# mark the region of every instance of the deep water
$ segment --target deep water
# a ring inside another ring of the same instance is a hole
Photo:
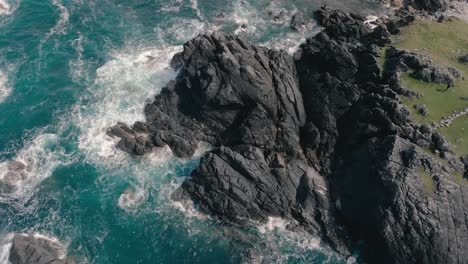
[[[291,11],[298,9],[310,14],[323,3],[368,15],[380,12],[377,5],[363,0],[320,1],[316,0],[264,1],[248,0],[170,0],[2,0],[7,10],[0,9],[0,252],[0,263],[7,263],[8,248],[4,242],[11,233],[36,233],[59,239],[66,247],[69,255],[79,263],[241,263],[248,249],[255,248],[253,255],[261,255],[265,263],[346,263],[346,259],[337,256],[320,243],[319,239],[305,234],[292,234],[284,229],[285,222],[274,218],[266,225],[252,225],[241,231],[225,227],[205,216],[170,201],[169,196],[197,165],[200,156],[206,148],[201,146],[199,155],[192,160],[177,160],[167,148],[142,158],[129,157],[115,149],[115,141],[106,135],[106,128],[119,121],[130,123],[143,119],[144,101],[151,99],[176,73],[168,67],[171,56],[179,50],[185,41],[207,30],[221,30],[239,33],[241,23],[247,25],[246,33],[254,43],[293,51],[304,37],[320,29],[314,26],[304,35],[288,31],[288,22],[275,24],[268,20],[265,10],[284,8]],[[12,188],[1,183],[7,172],[8,163],[13,160],[26,164],[25,179]],[[124,199],[127,192],[133,192],[137,198],[132,204]],[[213,18],[222,11],[227,16],[222,22]]]

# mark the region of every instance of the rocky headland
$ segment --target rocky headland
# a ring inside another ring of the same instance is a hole
[[[202,158],[199,166],[172,196],[173,200],[194,203],[201,212],[209,214],[231,225],[240,225],[253,221],[265,222],[270,217],[280,217],[291,222],[290,229],[303,230],[319,237],[339,253],[349,256],[359,240],[364,242],[362,256],[368,263],[468,263],[468,184],[454,175],[467,175],[467,159],[456,156],[443,137],[430,126],[415,123],[410,116],[410,111],[402,102],[401,96],[417,96],[414,92],[402,86],[400,80],[401,74],[408,73],[415,78],[427,82],[451,85],[462,76],[456,69],[439,65],[413,52],[390,48],[385,55],[385,68],[378,64],[379,48],[391,44],[391,34],[398,34],[399,28],[413,22],[420,13],[428,16],[447,8],[448,3],[440,0],[416,0],[411,1],[392,1],[393,5],[400,5],[394,16],[383,20],[373,29],[366,24],[363,17],[324,7],[315,12],[315,18],[324,29],[301,45],[294,55],[250,44],[244,37],[217,32],[203,34],[187,42],[182,53],[175,55],[172,66],[179,69],[179,74],[145,109],[146,120],[129,126],[121,123],[109,129],[108,134],[119,139],[118,148],[135,155],[143,155],[167,144],[178,157],[189,158],[194,154],[199,142],[206,142],[214,146]],[[439,153],[439,158],[428,150]]]

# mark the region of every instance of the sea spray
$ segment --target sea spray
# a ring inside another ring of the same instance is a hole
[[[36,187],[41,181],[50,176],[59,165],[64,165],[73,161],[59,145],[59,139],[56,134],[43,133],[39,133],[35,138],[25,144],[25,147],[11,160],[0,162],[0,181],[4,182],[10,173],[21,173],[22,177],[13,182],[6,182],[12,187],[8,192],[0,192],[0,201],[5,202],[12,200],[17,200],[17,203],[21,204],[28,200],[36,191]],[[25,166],[18,172],[12,171],[11,166],[12,162],[16,162]]]
[[[92,90],[93,94],[89,100],[96,102],[85,108],[78,106],[75,110],[75,118],[80,129],[79,148],[88,155],[92,162],[99,162],[103,157],[118,160],[123,158],[125,154],[115,148],[116,141],[106,134],[107,129],[118,122],[131,123],[145,118],[143,111],[145,100],[152,97],[161,90],[167,82],[175,78],[175,71],[169,67],[170,60],[175,53],[180,51],[180,47],[169,46],[159,49],[147,49],[140,51],[133,51],[129,53],[117,53],[113,54],[114,59],[108,62],[98,69],[95,85],[98,89]]]
[[[6,2],[2,0],[0,2],[0,15],[6,15],[11,14],[11,9],[10,5]]]

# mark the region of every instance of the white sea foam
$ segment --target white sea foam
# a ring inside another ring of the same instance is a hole
[[[15,199],[20,199],[20,202],[23,202],[33,195],[37,185],[43,180],[51,175],[58,166],[67,164],[72,161],[70,158],[58,144],[59,139],[56,134],[43,133],[39,133],[35,138],[30,141],[26,142],[24,147],[20,150],[12,160],[4,161],[0,163],[0,181],[8,183],[11,188],[5,195],[0,194],[0,201]]]
[[[172,205],[178,210],[184,214],[184,216],[188,219],[192,219],[205,220],[209,218],[207,215],[203,214],[195,208],[193,202],[189,201],[171,201]]]
[[[1,103],[11,94],[12,90],[10,86],[8,85],[7,80],[7,76],[4,72],[0,71],[0,103]]]
[[[181,7],[182,7],[182,0],[174,0],[166,4],[159,9],[160,12],[174,12],[178,13],[179,12]]]
[[[279,257],[287,259],[288,254],[294,254],[301,255],[303,251],[318,250],[326,254],[329,251],[322,247],[320,239],[311,235],[306,232],[296,232],[288,230],[288,225],[293,224],[285,219],[274,217],[269,217],[267,223],[257,226],[261,238],[265,241],[270,241],[272,244],[269,245],[270,248],[280,248],[285,247],[294,249],[292,252],[281,254],[281,256],[276,256],[273,258]],[[268,259],[272,256],[263,256]]]
[[[169,66],[170,60],[175,53],[181,50],[181,47],[170,46],[158,49],[148,49],[136,51],[115,52],[112,59],[97,70],[97,77],[95,83],[90,89],[92,96],[90,100],[94,101],[91,106],[77,106],[75,119],[80,129],[79,148],[95,163],[100,164],[103,158],[112,158],[116,163],[126,158],[125,154],[115,148],[116,140],[106,134],[107,129],[119,122],[131,124],[136,121],[144,119],[144,101],[153,97],[169,81],[175,78],[175,71]]]
[[[207,24],[197,19],[187,19],[176,17],[171,20],[170,26],[158,27],[154,29],[159,38],[162,39],[167,40],[173,43],[183,43],[206,31],[216,29],[214,28],[209,28]]]
[[[7,15],[12,13],[10,5],[5,1],[1,0],[0,1],[0,15]]]
[[[88,78],[87,74],[89,69],[85,66],[87,65],[83,59],[83,54],[84,50],[83,45],[84,38],[80,31],[79,33],[78,31],[78,38],[77,38],[71,42],[71,45],[75,50],[77,54],[77,58],[75,59],[70,60],[69,64],[71,69],[73,69],[71,73],[72,80],[75,82],[84,82],[85,84],[88,82]]]
[[[190,0],[190,1],[192,5],[192,7],[196,12],[199,19],[203,19],[203,17],[200,8],[199,10],[198,1],[196,0]]]
[[[52,4],[57,7],[60,13],[59,16],[58,20],[54,26],[49,31],[41,41],[41,46],[46,42],[50,39],[49,38],[56,34],[61,35],[66,34],[69,23],[70,14],[67,8],[62,4],[60,0],[52,0]]]
[[[267,223],[266,223],[257,227],[261,234],[262,233],[271,232],[277,230],[285,231],[288,224],[288,221],[285,220],[281,218],[273,217],[269,217]]]
[[[60,11],[59,19],[57,23],[52,29],[50,33],[55,34],[65,34],[66,32],[69,21],[70,14],[67,8],[62,4],[60,0],[53,0],[52,2]]]
[[[14,234],[10,233],[11,234],[7,234],[4,238],[0,240],[0,264],[9,264],[9,258],[10,250],[12,245],[11,240],[12,239]]]
[[[245,0],[239,0],[234,2],[232,15],[229,16],[237,26],[237,28],[234,32],[236,35],[243,32],[251,34],[255,34],[258,27],[263,25],[265,23],[260,18],[253,7]]]
[[[131,210],[136,208],[142,203],[146,200],[146,195],[145,190],[144,190],[140,188],[131,187],[127,189],[120,195],[118,202],[119,207],[125,210]]]

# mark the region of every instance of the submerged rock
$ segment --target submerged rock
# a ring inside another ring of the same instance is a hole
[[[281,9],[269,9],[266,11],[266,15],[275,23],[282,23],[286,22],[288,15],[289,12],[285,9],[283,8],[279,8]]]

